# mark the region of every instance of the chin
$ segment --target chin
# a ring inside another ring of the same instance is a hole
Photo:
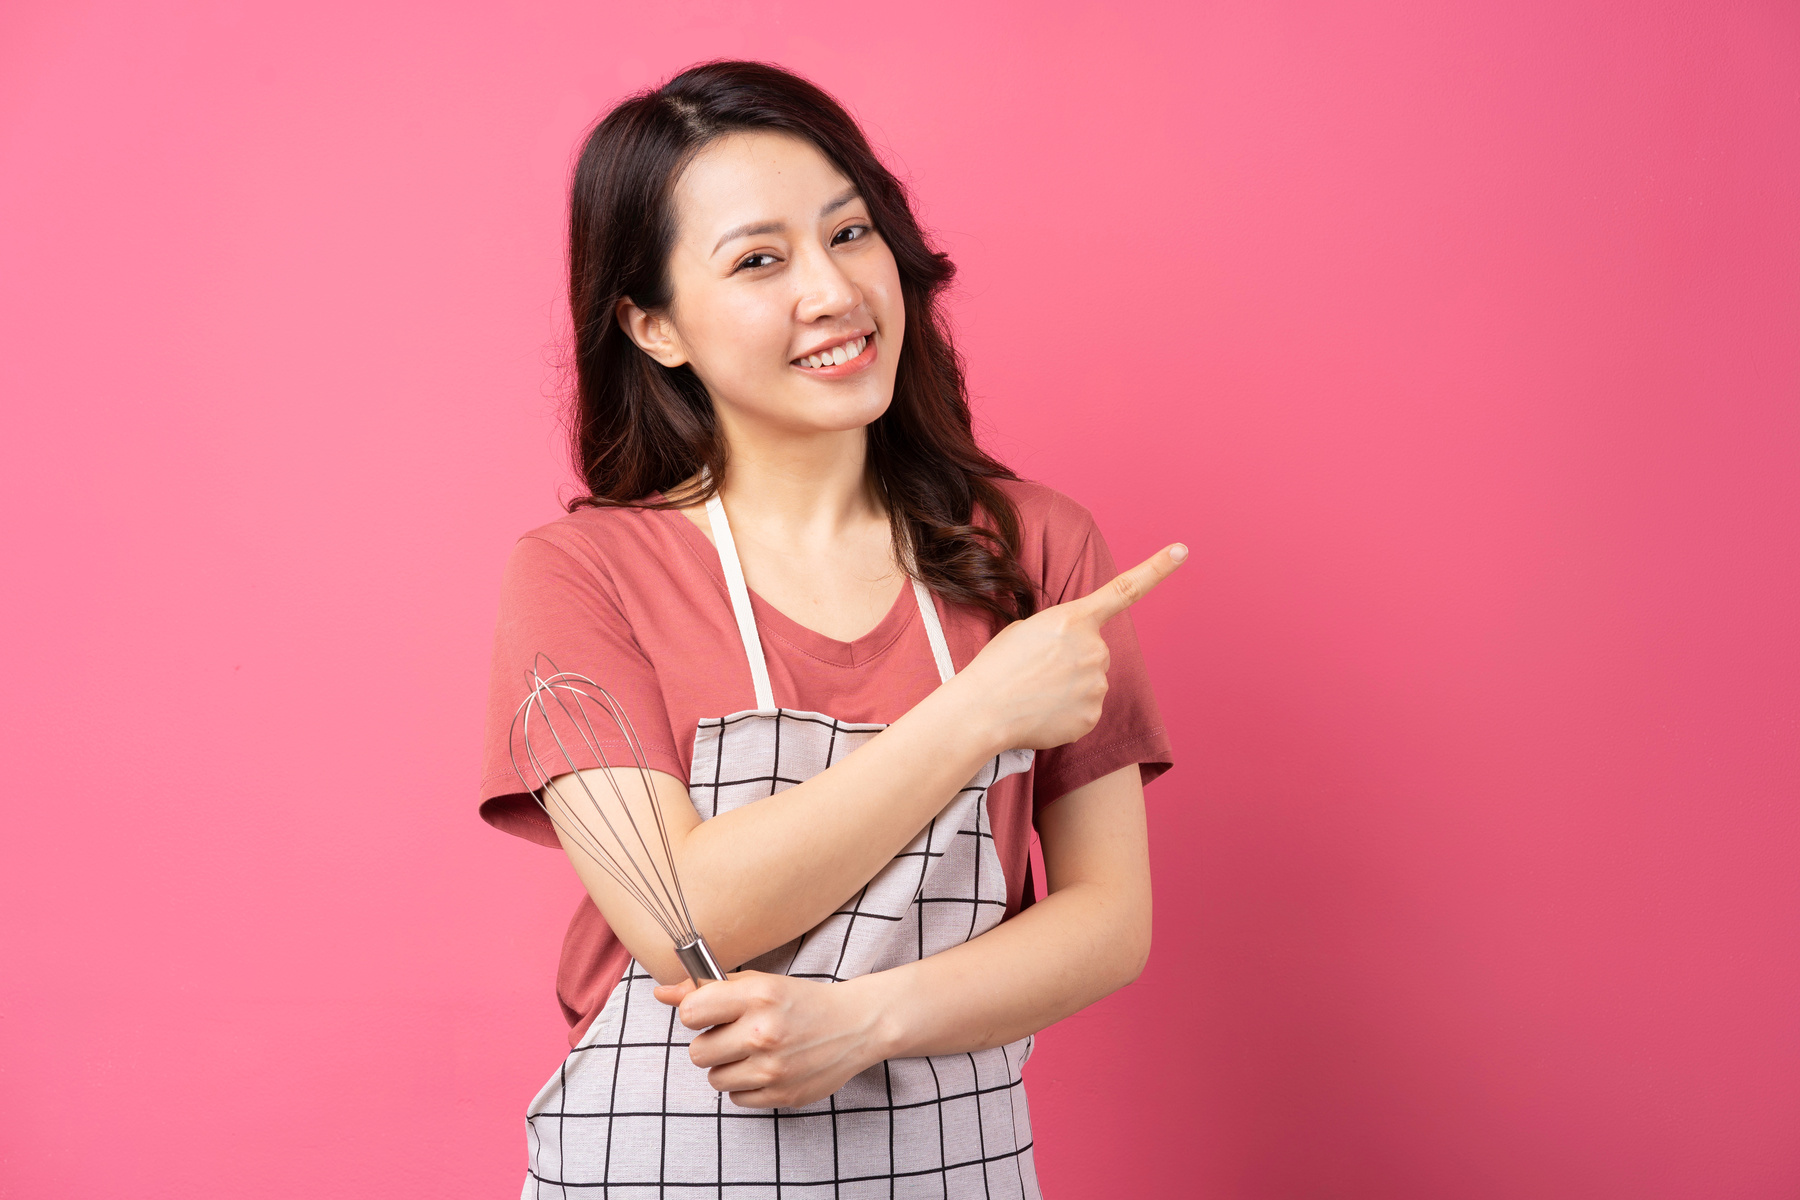
[[[793,428],[816,432],[841,432],[865,427],[880,417],[890,406],[893,391],[889,386],[876,393],[872,388],[868,393],[834,396],[822,401],[816,395],[786,407],[778,419]]]

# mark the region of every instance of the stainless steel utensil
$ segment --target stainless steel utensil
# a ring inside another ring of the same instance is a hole
[[[678,958],[697,985],[726,977],[692,921],[674,863],[667,826],[656,798],[647,761],[630,719],[618,701],[591,677],[561,670],[541,653],[526,674],[531,688],[515,713],[509,736],[509,751],[516,774],[569,843],[579,847],[646,910],[671,939]],[[609,720],[629,749],[633,769],[639,772],[654,828],[649,834],[613,773],[589,709],[598,709],[604,722]],[[589,778],[604,779],[611,796],[596,795]]]

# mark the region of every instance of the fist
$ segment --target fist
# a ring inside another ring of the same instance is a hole
[[[876,1040],[879,1006],[862,996],[856,982],[824,983],[759,972],[739,972],[699,988],[689,981],[656,989],[657,999],[677,1006],[678,1017],[687,1028],[704,1030],[689,1045],[692,1063],[707,1070],[709,1083],[742,1108],[798,1107],[832,1094],[853,1076],[886,1057]]]
[[[1104,624],[1123,612],[1174,571],[1187,555],[1187,548],[1177,542],[1086,596],[1044,610],[999,632],[960,676],[984,699],[1007,747],[1045,749],[1074,741],[1089,732],[1099,721],[1107,688],[1110,653],[1101,632]]]

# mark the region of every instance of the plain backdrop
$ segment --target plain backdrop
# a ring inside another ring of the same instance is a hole
[[[1149,793],[1158,904],[1155,955],[1139,983],[1046,1033],[1027,1076],[1050,1197],[1791,1199],[1800,1185],[1800,8],[1782,2],[946,3],[12,3],[0,11],[0,519],[4,519],[5,823],[0,839],[0,1194],[8,1196],[511,1196],[524,1171],[523,1108],[565,1049],[551,978],[577,886],[565,861],[476,819],[478,737],[499,568],[512,541],[572,492],[559,435],[564,187],[575,143],[607,105],[702,58],[764,57],[810,75],[858,115],[961,270],[953,307],[987,446],[1092,509],[1122,563],[1180,537],[1196,557],[1136,615],[1179,762]]]

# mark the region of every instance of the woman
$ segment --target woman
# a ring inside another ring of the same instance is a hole
[[[571,1186],[629,1194],[775,1195],[778,1185],[832,1184],[834,1195],[1038,1196],[1021,1069],[1037,1031],[1133,980],[1148,955],[1150,899],[1141,784],[1170,765],[1170,752],[1124,608],[1186,556],[1178,545],[1118,578],[1087,512],[1049,489],[1022,482],[975,446],[959,363],[935,304],[953,269],[922,237],[902,191],[845,112],[818,88],[770,65],[722,62],[699,66],[613,110],[588,138],[572,184],[570,278],[576,354],[575,456],[590,494],[517,544],[505,574],[494,657],[482,813],[495,826],[555,846],[560,833],[512,773],[508,729],[537,655],[599,680],[631,715],[652,773],[617,772],[623,798],[661,808],[692,918],[732,977],[696,989],[652,918],[583,852],[564,844],[588,892],[566,938],[558,985],[574,1049],[528,1110],[528,1196]],[[1034,904],[1027,845],[1035,818],[1049,878],[1047,898]]]

